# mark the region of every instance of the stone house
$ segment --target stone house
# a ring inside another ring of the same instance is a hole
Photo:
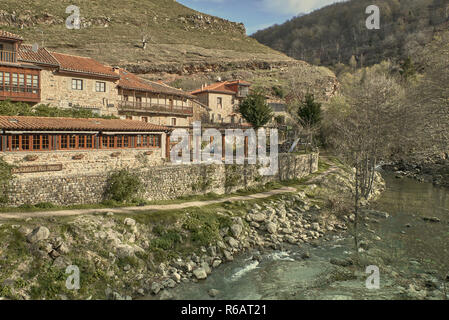
[[[238,108],[241,102],[249,93],[250,83],[240,80],[236,80],[234,81],[230,81],[218,82],[210,85],[204,86],[200,89],[191,92],[191,94],[197,98],[197,100],[210,108],[210,122],[213,123],[235,124],[239,123],[240,124],[244,122],[238,110]]]

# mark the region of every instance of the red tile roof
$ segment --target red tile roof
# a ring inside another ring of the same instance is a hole
[[[24,39],[20,36],[3,30],[0,30],[0,38],[4,38],[13,40],[17,40],[21,41]]]
[[[120,69],[120,78],[118,86],[125,89],[137,90],[155,93],[162,93],[190,98],[195,98],[188,93],[178,89],[169,86],[165,84],[151,81],[143,79],[121,68]]]
[[[35,52],[32,47],[31,45],[21,45],[19,48],[19,60],[25,62],[29,62],[38,64],[51,65],[58,66],[59,64],[57,60],[44,48],[40,48]]]
[[[91,75],[96,75],[114,78],[119,79],[119,74],[115,73],[112,67],[103,64],[91,58],[78,56],[59,53],[51,52],[51,55],[56,59],[60,66],[59,69],[61,71],[73,72]]]
[[[163,131],[172,130],[170,128],[153,124],[140,121],[113,119],[89,118],[63,118],[20,116],[0,116],[0,129],[7,130],[20,130],[29,131],[33,130],[56,131],[111,131],[134,132]]]
[[[192,95],[194,95],[206,92],[212,92],[228,94],[236,94],[237,92],[228,87],[237,84],[245,86],[250,86],[250,83],[240,80],[234,80],[236,81],[232,81],[218,82],[202,88],[191,92]]]

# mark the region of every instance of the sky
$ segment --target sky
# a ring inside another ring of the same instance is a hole
[[[248,36],[258,30],[266,28],[274,24],[280,24],[301,13],[308,13],[314,10],[333,3],[342,1],[340,0],[176,0],[181,4],[201,12],[227,19],[236,22],[243,22],[246,27]]]

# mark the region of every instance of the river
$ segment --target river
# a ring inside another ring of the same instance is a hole
[[[376,203],[372,204],[370,208],[389,213],[390,217],[386,218],[373,217],[363,225],[363,238],[367,245],[366,251],[371,254],[364,256],[365,265],[380,265],[380,289],[367,289],[366,280],[369,275],[363,267],[341,267],[330,263],[331,258],[344,259],[354,254],[352,237],[348,234],[329,234],[314,243],[299,246],[286,246],[283,251],[271,251],[258,252],[254,250],[236,257],[233,262],[224,264],[215,269],[207,279],[196,283],[183,283],[171,291],[175,299],[228,299],[232,300],[287,299],[408,299],[412,298],[441,299],[438,291],[416,291],[407,287],[415,281],[421,280],[432,274],[428,267],[420,263],[421,252],[415,248],[414,241],[421,237],[437,250],[441,247],[449,247],[449,190],[405,178],[399,179],[384,173],[387,189]],[[215,298],[210,297],[208,292],[211,288],[220,291]],[[423,217],[437,217],[441,222],[423,221]],[[254,254],[261,254],[259,261],[253,259]],[[310,254],[309,258],[303,258],[305,252]],[[378,257],[382,257],[379,263]]]

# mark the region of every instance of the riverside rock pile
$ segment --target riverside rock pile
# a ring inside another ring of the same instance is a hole
[[[300,194],[285,196],[281,199],[265,203],[263,208],[257,204],[242,218],[238,217],[233,218],[235,223],[230,226],[219,231],[221,239],[217,241],[216,245],[212,245],[207,248],[201,248],[202,255],[193,254],[185,259],[177,259],[168,264],[160,264],[159,269],[162,276],[159,281],[154,281],[149,285],[151,294],[159,294],[163,288],[169,289],[173,283],[168,284],[168,279],[173,279],[176,283],[201,280],[206,279],[213,269],[228,261],[233,261],[235,255],[251,248],[265,248],[280,249],[284,243],[299,245],[310,240],[318,239],[328,232],[348,229],[343,222],[329,219],[325,221],[319,218],[320,207],[310,202],[304,194]]]

